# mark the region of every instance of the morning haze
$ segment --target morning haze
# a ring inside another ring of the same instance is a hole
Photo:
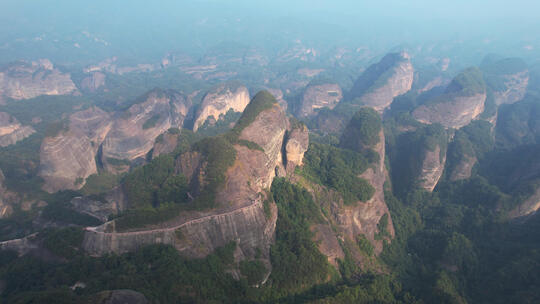
[[[540,303],[540,4],[536,1],[427,0],[331,1],[324,0],[266,1],[232,0],[153,1],[141,0],[0,0],[0,303],[97,303],[101,304],[192,303],[401,303],[406,304],[437,303]]]

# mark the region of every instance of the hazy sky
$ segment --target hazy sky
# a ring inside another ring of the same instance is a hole
[[[492,41],[520,44],[538,41],[540,34],[540,0],[402,0],[274,0],[270,1],[252,0],[94,0],[90,1],[74,0],[0,0],[0,47],[9,42],[7,48],[17,46],[14,42],[46,34],[53,39],[75,41],[79,32],[87,31],[108,41],[113,53],[122,50],[135,49],[150,56],[161,56],[167,49],[176,48],[204,49],[225,40],[241,41],[247,44],[278,44],[299,39],[325,45],[341,42],[377,46],[384,48],[397,45],[449,40]]]

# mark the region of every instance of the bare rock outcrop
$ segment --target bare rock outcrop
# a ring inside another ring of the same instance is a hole
[[[410,60],[410,57],[406,52],[400,53],[391,53],[382,58],[380,62],[372,65],[357,79],[347,98],[348,99],[357,103],[371,107],[380,112],[384,111],[392,102],[394,97],[407,93],[412,87],[414,76],[414,70]]]
[[[31,126],[22,126],[18,120],[7,113],[3,112],[0,112],[0,146],[5,147],[14,144],[36,132]]]
[[[103,199],[97,200],[87,197],[75,197],[70,202],[72,208],[78,212],[86,214],[96,218],[101,221],[104,222],[108,221],[110,216],[114,216],[125,210],[127,207],[127,202],[120,187],[117,187],[107,193]]]
[[[165,154],[172,153],[177,146],[178,142],[179,130],[175,129],[173,130],[178,130],[178,134],[176,131],[170,132],[168,131],[157,137],[155,141],[154,147],[152,153],[152,158],[156,158],[160,155]]]
[[[0,171],[0,219],[9,217],[13,213],[14,205],[19,203],[20,199],[17,194],[10,191],[6,188],[4,184],[5,180],[5,177],[1,169]]]
[[[443,95],[436,97],[415,109],[413,113],[414,118],[421,122],[426,124],[439,123],[448,128],[460,128],[468,124],[474,119],[478,117],[484,110],[486,98],[486,87],[480,71],[476,68],[469,68],[464,71],[454,78]]]
[[[134,105],[124,112],[119,114],[116,118],[102,145],[102,162],[109,171],[116,172],[119,167],[124,167],[137,158],[144,158],[153,147],[155,139],[161,134],[171,128],[181,128],[188,111],[188,102],[184,96],[174,91],[164,91],[156,89],[143,96],[141,102]]]
[[[319,109],[324,108],[333,109],[342,98],[342,91],[339,85],[334,83],[326,83],[318,84],[310,84],[305,90],[300,102],[300,104],[296,112],[297,116],[302,118],[314,116]]]
[[[505,58],[501,59],[493,58],[497,56],[488,56],[482,61],[481,68],[487,85],[492,89],[494,102],[497,106],[503,104],[511,104],[521,100],[525,97],[529,80],[529,72],[527,64],[522,59],[516,58]]]
[[[285,164],[286,170],[288,174],[293,174],[295,167],[303,165],[303,158],[305,153],[308,149],[309,145],[309,132],[306,126],[302,124],[300,124],[287,133],[287,140],[285,143]]]
[[[481,93],[470,96],[449,97],[442,102],[434,104],[421,106],[413,112],[413,116],[419,121],[423,123],[439,123],[448,128],[460,128],[470,123],[474,119],[478,117],[484,110],[484,103],[486,99],[486,93]]]
[[[509,212],[509,217],[512,218],[517,218],[527,216],[536,213],[540,208],[540,187],[538,187],[533,195],[532,195],[523,202],[520,204],[515,208]]]
[[[418,178],[419,180],[419,186],[429,192],[433,191],[440,179],[444,170],[446,159],[446,154],[444,150],[442,154],[443,155],[441,158],[441,149],[440,145],[437,145],[434,150],[426,150],[422,161],[421,170]]]
[[[290,124],[288,119],[271,94],[267,92],[261,92],[254,97],[244,112],[233,132],[237,141],[233,146],[236,153],[235,161],[225,172],[225,182],[216,192],[216,206],[210,210],[183,212],[179,218],[153,226],[125,232],[115,232],[114,220],[101,226],[87,228],[83,245],[86,251],[93,255],[100,255],[112,252],[121,253],[135,250],[144,245],[160,243],[172,245],[183,254],[189,257],[203,257],[219,247],[234,241],[239,245],[235,255],[237,259],[253,259],[259,251],[262,255],[261,257],[270,270],[269,249],[273,241],[278,209],[273,202],[268,209],[264,207],[265,193],[270,187],[272,181],[278,172],[277,167],[283,168],[283,151],[286,151],[286,134]],[[207,163],[203,154],[195,150],[183,154],[177,158],[176,168],[190,181],[190,189],[203,187],[209,182],[205,181]],[[299,131],[290,130],[291,138],[302,143],[305,129],[298,129]],[[191,191],[191,195],[197,197],[196,191]],[[296,160],[301,164],[301,159]]]
[[[450,181],[455,181],[467,179],[471,177],[473,167],[477,163],[478,159],[474,156],[463,155],[463,156],[455,166],[451,169],[450,176]]]
[[[374,253],[378,255],[382,252],[384,241],[391,241],[395,234],[391,217],[384,196],[384,185],[388,175],[385,165],[385,159],[384,134],[382,129],[379,134],[380,141],[371,147],[380,156],[379,160],[359,176],[367,181],[376,190],[372,197],[365,202],[359,201],[351,205],[345,205],[340,195],[334,190],[319,185],[311,184],[309,190],[314,193],[315,200],[323,208],[330,211],[325,216],[326,224],[317,224],[312,227],[319,250],[328,257],[328,262],[335,266],[339,265],[336,259],[343,259],[345,255],[344,250],[348,251],[354,260],[361,265],[367,265],[369,258],[366,254],[361,252],[357,245],[358,239],[363,237],[373,245]],[[382,233],[384,228],[387,234]],[[387,226],[382,228],[383,224]]]
[[[45,191],[52,192],[69,189],[79,189],[85,184],[86,178],[93,174],[97,174],[97,167],[95,159],[100,144],[111,127],[110,115],[97,107],[92,107],[85,110],[77,112],[71,115],[67,129],[54,136],[45,138],[41,144],[40,153],[40,167],[39,174],[45,181],[43,188]]]
[[[54,67],[50,61],[46,59],[42,59],[37,62],[16,62],[0,69],[0,100],[5,97],[17,100],[28,99],[43,95],[67,95],[77,93],[78,91],[69,73],[64,73]]]
[[[97,173],[97,168],[95,160],[95,150],[87,136],[80,136],[72,131],[65,131],[53,137],[46,137],[41,144],[40,155],[40,166],[39,175],[43,178],[45,182],[42,188],[46,191],[52,193],[60,190],[73,189],[80,189],[84,184],[85,179],[89,176]]]
[[[106,75],[104,73],[98,72],[92,72],[92,73],[83,79],[81,83],[81,88],[86,91],[91,93],[96,92],[105,86]]]
[[[243,112],[243,111],[250,101],[249,92],[245,86],[224,84],[219,86],[205,95],[201,104],[195,116],[193,131],[195,132],[209,119],[213,119],[213,121],[219,120],[221,115],[225,115],[230,110],[237,112]]]

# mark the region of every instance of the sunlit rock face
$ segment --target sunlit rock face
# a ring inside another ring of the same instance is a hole
[[[0,112],[0,146],[5,147],[14,144],[36,132],[31,126],[25,126],[21,125],[17,119],[5,112]]]
[[[29,63],[24,61],[16,62],[0,68],[0,100],[8,98],[18,100],[34,98],[43,95],[66,95],[78,93],[77,89],[71,78],[70,74],[61,72],[58,68],[55,68],[51,62],[45,58],[36,62]]]
[[[264,92],[256,95],[246,111],[252,114],[252,120],[238,132],[238,143],[233,145],[236,155],[235,161],[226,171],[225,181],[216,194],[216,206],[212,209],[195,212],[185,211],[180,218],[151,229],[142,228],[131,232],[114,232],[114,221],[86,231],[83,245],[86,251],[93,255],[101,255],[113,252],[118,253],[133,251],[143,245],[161,243],[173,245],[181,254],[190,257],[203,257],[220,247],[234,240],[238,246],[235,256],[238,260],[258,258],[264,262],[268,269],[271,269],[269,251],[273,241],[277,217],[277,208],[272,202],[265,212],[264,201],[274,177],[285,172],[285,166],[292,168],[302,163],[302,158],[308,143],[308,130],[304,125],[291,123],[280,106],[270,93]],[[191,187],[193,196],[198,196],[196,188],[202,188],[207,184],[206,177],[207,162],[202,154],[192,150],[179,156],[176,161],[176,169],[186,177]],[[270,105],[261,109],[255,105],[263,101],[269,101]],[[284,152],[288,154],[290,160],[285,160]],[[251,146],[240,143],[250,142]]]
[[[125,170],[130,161],[140,158],[145,158],[147,153],[153,148],[155,140],[158,136],[171,128],[181,129],[189,108],[188,100],[180,93],[173,91],[165,91],[157,89],[148,93],[141,98],[139,103],[135,104],[125,111],[116,115],[111,129],[107,134],[102,145],[102,162],[108,171],[115,172]]]
[[[40,167],[39,174],[45,181],[43,188],[45,191],[52,192],[69,189],[80,189],[85,183],[86,178],[91,175],[97,173],[96,157],[100,145],[111,128],[112,124],[110,114],[96,107],[92,107],[75,113],[70,116],[68,125],[63,127],[57,134],[46,137],[41,144],[40,155]]]
[[[310,84],[305,90],[300,103],[296,112],[296,116],[303,118],[314,116],[318,110],[324,108],[333,109],[342,98],[342,91],[339,85],[334,83],[323,83],[321,84]]]
[[[242,112],[250,101],[249,92],[245,86],[224,84],[219,86],[206,94],[195,116],[193,131],[197,131],[208,119],[213,119],[213,121],[217,121],[223,115],[224,115],[231,110],[235,112]]]
[[[486,98],[486,87],[480,71],[476,68],[469,68],[454,78],[442,95],[433,98],[417,108],[413,112],[414,118],[423,123],[431,124],[438,123],[448,128],[460,128],[468,124],[479,116],[484,111]]]
[[[400,53],[391,53],[382,58],[380,62],[370,66],[356,81],[353,87],[347,97],[348,100],[354,100],[355,103],[371,107],[380,112],[384,111],[392,102],[395,97],[406,93],[411,89],[414,79],[414,70],[410,60],[410,57],[406,52]]]

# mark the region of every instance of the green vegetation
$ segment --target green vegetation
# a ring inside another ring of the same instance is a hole
[[[122,175],[118,175],[107,172],[100,172],[99,174],[95,174],[91,175],[86,179],[86,183],[84,185],[80,190],[81,193],[85,195],[96,195],[101,194],[107,192],[111,190],[118,185]]]
[[[340,146],[344,148],[360,152],[366,151],[376,145],[380,140],[380,136],[379,134],[382,128],[382,120],[379,114],[371,108],[364,107],[354,114],[343,134],[340,141]]]
[[[123,187],[130,204],[135,208],[147,208],[157,206],[161,203],[167,203],[156,200],[158,197],[167,196],[162,192],[166,192],[163,188],[169,178],[174,179],[174,159],[168,155],[163,155],[156,158],[146,165],[136,169],[124,178]],[[180,196],[175,202],[184,202],[184,197]],[[175,179],[175,181],[183,181],[181,180]]]
[[[208,183],[203,190],[200,196],[195,199],[195,205],[204,208],[209,208],[213,206],[215,202],[215,196],[218,190],[223,184],[225,181],[225,174],[227,169],[234,164],[236,157],[236,151],[231,143],[227,141],[224,137],[220,136],[221,137],[206,138],[194,144],[193,150],[199,152],[204,156],[207,163],[204,180]]]
[[[231,243],[219,249],[204,259],[188,259],[181,257],[174,247],[166,246],[150,246],[129,254],[119,256],[113,255],[97,258],[78,255],[64,263],[51,263],[32,256],[14,260],[14,257],[6,255],[0,269],[0,276],[6,283],[2,298],[3,302],[11,303],[82,303],[94,298],[96,293],[103,290],[130,289],[142,292],[151,303],[199,303],[203,302],[230,303],[237,303],[246,298],[247,291],[251,289],[245,279],[237,281],[227,272],[234,263],[233,252],[237,244]],[[78,281],[84,282],[87,287],[73,291],[69,287]]]
[[[284,179],[280,178],[274,180],[271,191],[278,208],[278,219],[276,229],[276,240],[271,249],[271,260],[273,268],[270,278],[270,283],[278,295],[284,295],[292,291],[299,291],[315,284],[326,282],[330,274],[330,267],[325,256],[319,252],[317,246],[312,240],[313,235],[309,228],[310,224],[319,222],[322,218],[319,209],[315,204],[310,193],[296,185],[291,184]]]
[[[212,136],[216,136],[225,133],[231,129],[231,125],[234,125],[238,120],[242,113],[233,111],[231,108],[225,115],[220,115],[216,122],[212,125],[208,119],[204,123],[204,124],[197,129],[197,135],[203,137]]]
[[[523,59],[519,58],[506,58],[498,60],[491,60],[487,57],[482,63],[480,67],[484,73],[490,74],[501,75],[505,75],[514,74],[525,71],[528,69],[527,63]]]
[[[234,143],[238,138],[243,129],[250,125],[256,118],[258,114],[265,110],[269,109],[277,102],[273,95],[267,91],[263,90],[256,94],[247,106],[234,127],[226,136],[230,141]]]
[[[412,188],[418,187],[418,177],[420,173],[425,155],[427,151],[434,151],[438,146],[440,149],[440,159],[442,160],[447,148],[447,135],[443,126],[437,124],[425,125],[418,128],[416,130],[403,133],[396,137],[391,134],[388,139],[396,141],[388,149],[388,154],[390,159],[392,184],[396,193],[400,195]]]
[[[81,228],[75,227],[68,227],[70,228],[54,229],[46,230],[39,235],[43,238],[43,246],[53,253],[61,257],[68,258],[72,258],[79,254],[79,250],[84,238],[84,232]]]
[[[263,262],[258,260],[247,261],[245,260],[240,262],[239,267],[241,274],[246,277],[247,281],[249,285],[254,285],[259,284],[263,280],[265,275],[268,271],[265,266]]]
[[[110,157],[106,159],[106,161],[107,163],[113,166],[117,166],[119,167],[124,166],[128,166],[132,163],[128,160],[126,159],[110,158]]]
[[[315,182],[329,187],[339,192],[343,197],[345,204],[352,204],[358,201],[366,201],[370,199],[376,190],[365,180],[359,177],[367,168],[370,161],[375,161],[374,156],[370,159],[367,159],[361,154],[351,150],[341,149],[327,145],[315,143],[311,143],[308,150],[304,156],[304,165],[301,174],[307,178]]]
[[[377,225],[378,232],[376,233],[375,238],[377,240],[382,240],[385,238],[390,238],[391,236],[389,230],[388,232],[389,218],[387,213],[384,213],[379,220],[378,224]]]
[[[358,234],[356,238],[357,244],[361,251],[368,256],[372,256],[374,253],[374,248],[370,241],[362,234]]]
[[[194,138],[193,133],[183,132],[179,139],[179,145],[173,155],[161,155],[143,166],[135,169],[124,177],[122,185],[132,208],[116,219],[116,229],[120,231],[156,224],[174,218],[183,210],[201,210],[212,208],[215,203],[215,195],[225,181],[225,172],[234,162],[236,158],[236,152],[233,146],[222,136],[202,139],[190,146],[191,142]],[[178,154],[194,151],[201,153],[206,164],[204,178],[205,185],[203,189],[199,189],[199,193],[194,199],[189,196],[189,182],[183,175],[175,173],[175,161],[174,154]]]
[[[160,118],[160,116],[159,114],[155,114],[144,122],[143,127],[142,125],[143,130],[155,127]]]
[[[254,142],[246,140],[238,140],[237,143],[238,144],[242,146],[244,146],[252,150],[256,150],[264,152],[264,150],[261,146]]]
[[[131,209],[125,212],[119,217],[115,219],[115,230],[121,232],[152,225],[158,224],[170,220],[179,215],[181,211],[185,209],[185,207],[181,205],[170,203],[162,203],[157,207],[153,208],[135,209]]]
[[[73,198],[81,195],[77,192],[68,190],[66,191],[61,191],[54,194],[48,194],[43,196],[43,200],[49,205],[43,208],[42,217],[46,219],[60,224],[69,225],[71,224],[83,226],[96,226],[101,223],[98,219],[86,214],[79,213],[72,209],[69,203]]]
[[[55,137],[61,133],[69,130],[68,122],[64,120],[60,120],[62,121],[55,121],[46,125],[44,133],[45,137]]]
[[[449,85],[446,90],[446,92],[451,94],[456,93],[463,95],[468,96],[485,92],[486,85],[485,84],[482,73],[479,68],[473,67],[465,70],[456,76]]]

